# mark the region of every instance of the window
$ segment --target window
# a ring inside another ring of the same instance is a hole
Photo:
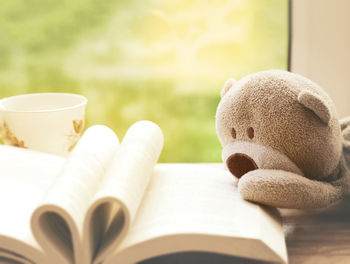
[[[220,161],[221,149],[215,133],[215,114],[221,88],[228,77],[239,78],[252,72],[272,68],[287,69],[288,43],[288,0],[242,0],[220,1],[184,0],[141,1],[123,0],[85,0],[75,1],[37,0],[33,1],[13,0],[2,3],[0,14],[0,97],[22,93],[43,92],[67,92],[80,93],[89,98],[87,110],[87,126],[98,123],[112,127],[121,139],[127,128],[137,120],[146,119],[154,121],[162,128],[165,135],[165,145],[160,162],[200,162]]]

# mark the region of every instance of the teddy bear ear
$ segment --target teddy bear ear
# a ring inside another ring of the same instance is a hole
[[[236,81],[234,78],[232,78],[228,79],[225,83],[224,86],[221,91],[220,94],[221,98],[225,95],[230,88],[232,88],[232,87]]]
[[[331,118],[331,112],[324,99],[323,99],[318,95],[308,90],[304,90],[299,93],[298,98],[299,103],[309,109],[317,115],[327,126]]]

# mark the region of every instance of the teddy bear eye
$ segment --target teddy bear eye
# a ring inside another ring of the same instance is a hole
[[[236,130],[233,128],[232,127],[231,134],[233,139],[236,139]]]
[[[247,130],[248,137],[251,139],[254,137],[254,129],[251,127],[250,126]]]

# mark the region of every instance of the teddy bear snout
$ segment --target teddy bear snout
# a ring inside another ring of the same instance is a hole
[[[226,162],[227,167],[229,170],[235,177],[240,178],[245,174],[248,172],[259,168],[253,159],[247,155],[242,153],[236,153],[230,156],[229,156]]]

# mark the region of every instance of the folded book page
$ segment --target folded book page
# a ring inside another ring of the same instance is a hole
[[[95,251],[94,263],[100,263],[108,256],[112,255],[115,249],[125,236],[131,223],[132,223],[143,198],[146,189],[149,183],[163,146],[163,135],[161,130],[155,123],[148,121],[140,121],[131,126],[127,132],[103,180],[99,189],[94,198],[94,202],[90,208],[84,226],[85,230],[92,230],[91,226],[102,222],[93,212],[100,208],[100,211],[109,212],[107,216],[109,220],[107,225],[96,229],[104,232],[93,232],[102,236],[99,240],[102,241]],[[96,241],[96,239],[84,239],[85,243],[88,241]],[[86,231],[85,234],[92,234],[94,233]]]
[[[159,127],[150,121],[140,121],[129,128],[120,146],[114,133],[105,126],[94,126],[88,129],[65,164],[61,173],[47,193],[41,204],[35,211],[32,217],[32,232],[44,251],[48,255],[58,263],[89,263],[102,261],[106,256],[119,242],[124,236],[141,200],[161,151],[163,144],[163,136]]]
[[[67,160],[60,173],[42,200],[40,205],[33,214],[31,221],[32,232],[45,253],[51,258],[50,262],[63,263],[88,263],[91,258],[93,253],[86,249],[82,248],[83,226],[84,219],[93,198],[105,174],[109,164],[119,145],[118,139],[114,132],[107,127],[99,125],[89,127]]]

